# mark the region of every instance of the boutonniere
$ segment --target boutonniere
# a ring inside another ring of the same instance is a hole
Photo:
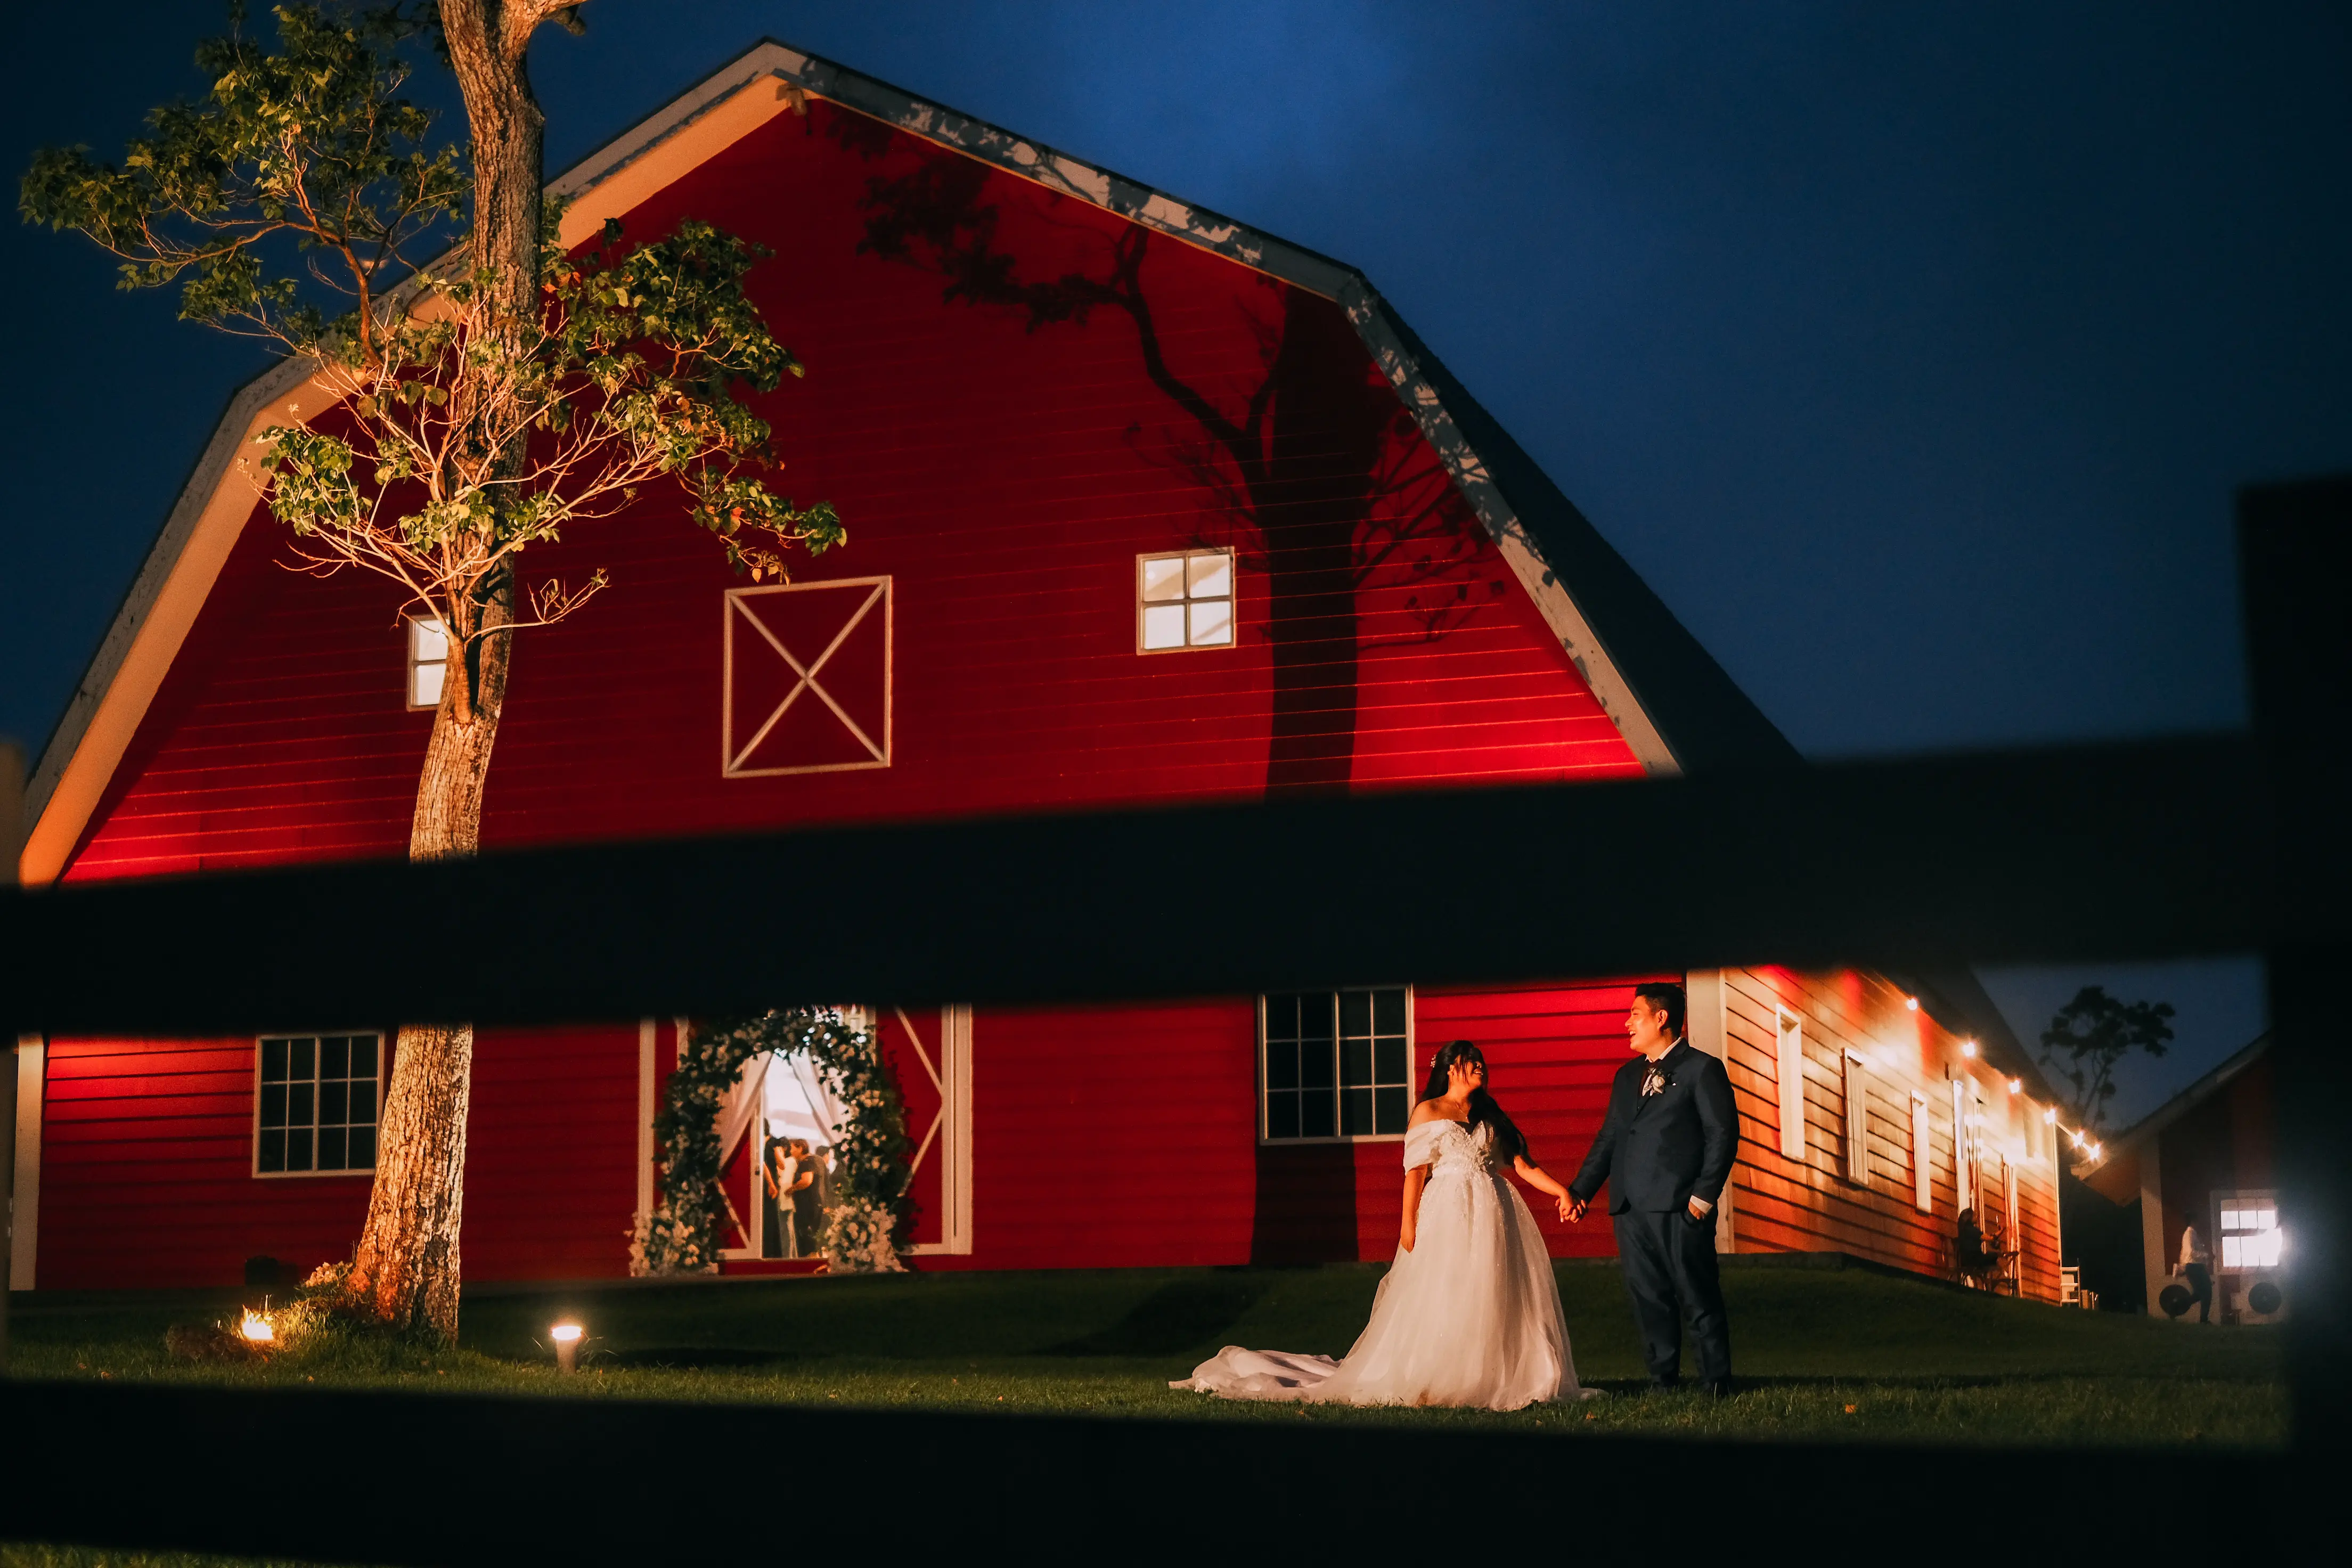
[[[1641,1093],[1643,1098],[1654,1097],[1672,1085],[1673,1079],[1660,1066],[1653,1064],[1644,1075],[1641,1087]]]

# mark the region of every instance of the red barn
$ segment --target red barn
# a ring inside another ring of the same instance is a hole
[[[1522,781],[1603,780],[1797,761],[1795,752],[1618,555],[1354,270],[1068,156],[772,42],[736,60],[556,181],[575,243],[615,217],[639,238],[698,217],[772,247],[754,293],[811,373],[766,399],[798,496],[834,501],[851,539],[783,586],[746,584],[667,499],[533,555],[550,575],[609,567],[615,584],[579,616],[521,640],[482,823],[488,847],[834,823]],[[1621,1055],[1630,977],[1468,989],[1368,973],[1320,993],[1116,1007],[879,1011],[914,1123],[921,1267],[1035,1268],[1386,1258],[1393,1249],[1403,1113],[1434,1045],[1463,1036],[1486,1045],[1507,1103],[1555,1170],[1580,1158]],[[26,885],[402,854],[431,715],[431,637],[374,578],[294,574],[246,458],[255,432],[323,407],[294,364],[248,385],[231,405],[29,784]],[[1744,1126],[1724,1244],[1737,1250],[1834,1249],[1935,1273],[1965,1205],[2007,1216],[2023,1293],[2055,1299],[2059,1247],[2045,1091],[1972,979],[1753,970],[1692,973],[1694,1039],[1728,1060]],[[363,1213],[389,1029],[357,1020],[291,1018],[263,1038],[21,1040],[16,1280],[51,1289],[229,1282],[251,1254],[304,1266],[348,1253]],[[601,1029],[484,1030],[478,1051],[463,1252],[474,1279],[617,1276],[656,1187],[649,1125],[677,1025],[648,1018]],[[1414,883],[1511,876],[1508,851],[1469,835],[1437,852],[1367,844]],[[807,1089],[781,1070],[744,1093],[729,1130],[788,1126]],[[740,1268],[764,1265],[745,1135],[735,1159]],[[1546,1224],[1559,1254],[1607,1252],[1608,1227]],[[1137,900],[1186,864],[1178,843],[1133,872]],[[1244,897],[1316,900],[1276,870]]]

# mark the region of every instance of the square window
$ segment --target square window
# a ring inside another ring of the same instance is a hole
[[[1138,650],[1149,653],[1233,646],[1236,639],[1236,593],[1234,555],[1230,551],[1210,550],[1138,557]]]
[[[411,710],[437,708],[442,693],[449,643],[442,622],[436,616],[412,616],[408,618],[407,705]]]
[[[381,1086],[378,1070],[383,1057],[381,1037],[373,1035],[268,1037],[257,1042],[255,1174],[287,1175],[372,1171],[374,1166]]]
[[[1267,995],[1263,1002],[1262,1071],[1265,1092],[1263,1135],[1267,1142],[1393,1137],[1402,1134],[1412,1106],[1408,991],[1402,986]]]

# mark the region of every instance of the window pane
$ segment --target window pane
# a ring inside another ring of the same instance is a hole
[[[412,662],[437,662],[446,658],[447,648],[446,631],[439,620],[418,617],[410,620]]]
[[[2265,1268],[2277,1267],[2282,1258],[2282,1237],[2278,1230],[2272,1228],[2263,1233],[2253,1243],[2252,1249],[2256,1255],[2256,1266]]]
[[[446,666],[439,663],[412,665],[408,703],[414,707],[436,706],[440,702],[446,674]]]
[[[1141,566],[1141,598],[1147,602],[1181,600],[1184,596],[1184,559],[1181,555],[1145,559]]]
[[[2243,1267],[2243,1257],[2244,1244],[2242,1238],[2236,1236],[2227,1236],[2222,1238],[2222,1264],[2225,1268],[2235,1268]]]
[[[287,1135],[286,1169],[293,1171],[304,1171],[315,1168],[312,1157],[313,1132],[309,1128],[289,1129]]]
[[[1276,1139],[1294,1139],[1299,1136],[1298,1095],[1286,1092],[1268,1095],[1268,1137]]]
[[[1190,606],[1190,641],[1192,646],[1223,646],[1232,642],[1232,605],[1228,599],[1192,603]]]
[[[321,1170],[340,1170],[346,1167],[346,1129],[337,1127],[320,1131],[317,1167]]]
[[[1192,555],[1187,562],[1187,584],[1190,596],[1196,598],[1228,598],[1233,595],[1231,556],[1221,552]]]
[[[1372,1091],[1368,1088],[1345,1089],[1342,1103],[1342,1134],[1349,1136],[1369,1135],[1372,1131]]]
[[[299,1082],[289,1086],[289,1096],[286,1121],[289,1127],[308,1127],[315,1124],[314,1101],[315,1085]]]
[[[1373,1016],[1375,1033],[1402,1036],[1406,1032],[1405,993],[1402,989],[1389,989],[1373,993]]]
[[[286,1168],[286,1135],[282,1130],[264,1131],[260,1135],[257,1169],[265,1172],[283,1172]]]
[[[1267,1088],[1271,1090],[1290,1090],[1298,1088],[1297,1046],[1291,1041],[1269,1040],[1266,1052]]]
[[[373,1079],[377,1072],[376,1063],[377,1041],[374,1037],[354,1037],[352,1042],[352,1077]]]
[[[1269,1038],[1297,1038],[1298,1028],[1300,998],[1294,994],[1269,995],[1266,999],[1266,1026]]]
[[[349,1120],[354,1124],[372,1123],[375,1121],[375,1106],[376,1086],[372,1080],[362,1079],[350,1085]]]
[[[1373,1081],[1379,1084],[1402,1084],[1406,1081],[1405,1043],[1402,1037],[1379,1038],[1375,1041],[1374,1062],[1375,1072]]]
[[[351,1132],[347,1152],[348,1169],[370,1169],[374,1165],[376,1131],[373,1126],[353,1128]]]
[[[1307,1092],[1300,1096],[1300,1135],[1307,1137],[1328,1137],[1334,1135],[1334,1109],[1333,1095],[1327,1089],[1322,1092]]]
[[[315,1079],[315,1038],[306,1038],[291,1040],[290,1078],[296,1080]]]
[[[1347,1038],[1341,1042],[1341,1083],[1345,1087],[1369,1086],[1371,1082],[1371,1058],[1370,1041],[1360,1038]]]
[[[1365,992],[1343,992],[1338,996],[1341,1034],[1349,1036],[1363,1036],[1370,1034],[1371,995]]]
[[[341,1079],[348,1076],[350,1039],[346,1037],[331,1037],[321,1041],[320,1079]]]
[[[261,1089],[259,1124],[266,1129],[283,1129],[287,1120],[287,1088],[282,1084],[265,1084]]]
[[[348,1121],[350,1087],[345,1081],[332,1080],[320,1083],[319,1090],[320,1100],[319,1122],[322,1127]]]
[[[263,1081],[283,1081],[288,1075],[288,1042],[282,1039],[265,1039],[261,1047],[261,1075]]]
[[[1381,1133],[1397,1133],[1406,1131],[1409,1110],[1406,1089],[1398,1087],[1379,1089],[1375,1093],[1377,1121],[1375,1131]]]
[[[1181,605],[1148,606],[1143,613],[1143,645],[1146,649],[1161,649],[1181,647],[1184,642],[1184,608]]]

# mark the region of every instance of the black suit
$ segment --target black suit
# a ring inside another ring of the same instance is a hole
[[[1732,1094],[1723,1063],[1681,1040],[1654,1064],[1664,1081],[1659,1092],[1645,1097],[1641,1089],[1654,1065],[1642,1056],[1627,1062],[1615,1076],[1604,1122],[1570,1192],[1587,1203],[1605,1181],[1612,1193],[1610,1207],[1624,1273],[1653,1381],[1671,1384],[1678,1379],[1683,1321],[1687,1317],[1703,1378],[1712,1384],[1730,1376],[1727,1327],[1714,1246],[1721,1196],[1736,1154],[1738,1130]],[[1705,1219],[1692,1219],[1686,1206],[1693,1196],[1713,1205]]]

